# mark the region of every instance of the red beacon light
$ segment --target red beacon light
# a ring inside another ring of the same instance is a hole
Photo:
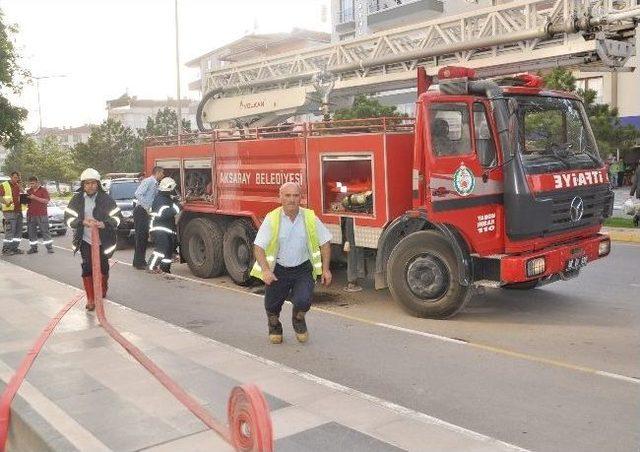
[[[438,72],[438,79],[441,80],[452,79],[465,78],[472,79],[476,78],[476,74],[475,70],[468,68],[464,67],[450,66],[441,68]]]
[[[526,73],[524,74],[520,74],[515,77],[520,83],[518,85],[531,88],[536,88],[540,89],[544,87],[544,81],[542,77],[535,75]]]

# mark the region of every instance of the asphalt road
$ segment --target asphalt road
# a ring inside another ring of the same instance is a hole
[[[355,295],[341,293],[339,282],[345,278],[338,272],[334,291],[320,293],[316,310],[309,315],[311,339],[307,345],[296,344],[288,318],[290,311],[284,312],[285,344],[278,346],[268,344],[261,298],[236,287],[226,277],[200,282],[181,279],[167,280],[118,263],[113,269],[108,299],[247,351],[527,449],[545,451],[636,451],[640,443],[640,283],[639,246],[615,244],[610,258],[589,265],[577,279],[526,292],[490,290],[474,299],[462,314],[446,322],[412,318],[390,300],[387,293],[368,290]],[[53,255],[15,256],[4,259],[79,288],[80,258],[61,248]],[[131,250],[115,254],[122,262],[131,262]],[[185,265],[176,265],[175,274],[190,276]],[[55,242],[62,247],[69,246],[66,238]]]

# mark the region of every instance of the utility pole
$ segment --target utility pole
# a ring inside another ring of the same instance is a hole
[[[40,80],[44,79],[57,78],[62,78],[67,76],[65,75],[49,75],[47,76],[32,76],[30,77],[36,81],[37,98],[38,104],[38,109],[39,121],[38,130],[36,133],[40,132],[42,128],[42,111],[41,107],[40,88],[39,84]]]
[[[174,0],[175,12],[175,39],[176,61],[176,68],[177,90],[177,118],[178,144],[181,144],[182,122],[181,95],[180,92],[180,70],[179,47],[179,34],[178,11],[178,0]]]

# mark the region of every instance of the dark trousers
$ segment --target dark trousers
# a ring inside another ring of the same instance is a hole
[[[49,231],[49,224],[47,216],[32,216],[28,217],[27,224],[28,235],[31,248],[37,249],[38,241],[37,233],[39,229],[42,236],[42,243],[49,249],[51,249],[53,241]]]
[[[146,252],[149,235],[149,214],[144,208],[138,205],[134,208],[133,212],[135,235],[135,249],[133,261],[134,267],[146,267]]]
[[[268,314],[272,314],[279,315],[285,300],[288,299],[293,303],[295,310],[306,312],[310,309],[311,305],[314,286],[315,282],[312,277],[312,267],[310,261],[308,261],[296,267],[284,267],[276,264],[274,271],[277,280],[266,286],[265,293],[265,308]]]
[[[23,222],[23,214],[20,212],[10,212],[6,211],[3,212],[4,218],[7,223],[5,227],[5,237],[3,241],[3,250],[17,250],[21,242]]]
[[[157,266],[164,272],[169,273],[171,266],[173,256],[175,235],[161,231],[156,231],[154,234],[154,242],[155,248],[148,268],[152,270]]]
[[[92,264],[91,249],[91,245],[83,240],[80,246],[80,251],[82,259],[82,265],[81,263],[82,273],[82,277],[88,276],[92,276]],[[101,273],[105,276],[109,274],[109,265],[107,256],[102,252],[104,251],[102,246],[100,246],[100,259]]]

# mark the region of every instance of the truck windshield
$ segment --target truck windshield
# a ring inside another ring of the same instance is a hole
[[[579,169],[590,169],[602,167],[602,163],[598,155],[597,147],[582,102],[573,99],[554,97],[530,96],[517,96],[520,145],[525,170],[530,174],[536,174]]]
[[[139,185],[139,182],[135,181],[125,182],[112,183],[110,187],[109,192],[110,196],[115,200],[129,200],[134,198],[135,191]]]

